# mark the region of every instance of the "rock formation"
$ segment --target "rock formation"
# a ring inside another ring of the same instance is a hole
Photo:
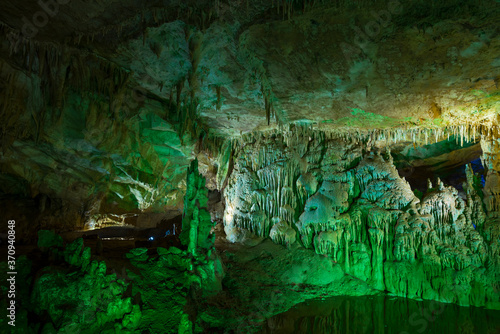
[[[268,320],[305,300],[335,296],[375,295],[440,302],[462,306],[488,309],[493,314],[500,309],[500,151],[499,0],[358,0],[136,0],[34,1],[4,1],[0,14],[0,217],[11,224],[0,224],[0,248],[13,253],[15,233],[17,281],[26,283],[18,293],[18,332],[189,333],[216,332],[256,332]],[[383,332],[380,307],[368,311],[378,319],[364,329]],[[0,280],[0,307],[7,308],[8,280]],[[332,318],[310,318],[321,323],[303,328],[320,330],[331,325]],[[4,332],[5,317],[0,317],[0,332]],[[8,263],[0,262],[1,271],[7,273]],[[394,309],[386,314],[405,314]]]
[[[403,297],[428,299],[498,309],[500,296],[495,284],[498,273],[498,238],[499,230],[492,207],[486,207],[471,167],[467,167],[466,201],[459,197],[457,189],[444,185],[438,178],[435,187],[430,187],[420,200],[415,196],[409,184],[399,176],[389,151],[362,151],[364,143],[341,138],[326,138],[324,134],[305,130],[299,135],[289,137],[279,134],[259,135],[234,150],[233,172],[224,191],[226,202],[224,224],[228,240],[237,243],[242,235],[248,238],[248,232],[260,237],[270,237],[273,241],[288,246],[294,242],[331,258],[346,273],[367,282],[373,288]]]

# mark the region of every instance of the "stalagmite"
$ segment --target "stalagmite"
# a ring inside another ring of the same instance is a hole
[[[384,153],[375,149],[363,155],[360,150],[348,153],[359,142],[373,146],[378,140],[399,142],[406,137],[401,131],[356,132],[356,142],[346,138],[343,133],[323,133],[303,127],[283,134],[271,133],[246,146],[244,153],[235,156],[234,169],[225,192],[227,203],[225,224],[227,229],[239,229],[242,236],[249,230],[261,237],[269,236],[275,242],[289,247],[295,242],[328,257],[340,265],[348,273],[366,281],[374,287],[404,296],[417,296],[421,294],[439,299],[439,289],[431,286],[444,269],[465,270],[473,263],[481,266],[488,257],[487,248],[472,225],[481,230],[484,217],[477,191],[469,185],[475,182],[467,166],[467,202],[460,198],[456,189],[447,186],[438,177],[434,186],[429,178],[426,191],[421,200],[416,198],[408,182],[399,176],[393,161],[391,150],[388,146]],[[411,129],[410,138],[414,143],[433,135],[436,141],[445,136],[441,129]],[[396,282],[398,269],[411,277],[420,266],[425,268],[416,282]],[[468,134],[455,126],[446,130],[448,136],[454,132],[463,139]],[[307,158],[307,173],[300,168],[302,158]],[[243,166],[251,166],[252,174]]]
[[[296,240],[296,233],[294,229],[289,226],[285,221],[280,221],[282,222],[277,223],[272,227],[270,231],[269,236],[274,242],[280,244],[290,247]]]
[[[207,209],[207,195],[208,191],[205,185],[205,180],[198,171],[198,161],[194,159],[188,171],[187,182],[187,189],[185,199],[182,225],[182,232],[180,236],[182,243],[188,247],[188,251],[194,255],[200,252],[206,252],[213,247],[214,235],[210,233],[213,226],[210,215]]]

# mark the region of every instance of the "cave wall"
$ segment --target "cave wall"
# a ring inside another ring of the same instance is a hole
[[[388,150],[367,146],[366,137],[330,135],[303,127],[298,127],[288,132],[250,135],[233,147],[232,159],[226,161],[232,171],[222,186],[225,199],[224,226],[228,241],[254,245],[269,237],[276,243],[289,247],[299,244],[331,259],[347,274],[366,282],[375,289],[414,299],[427,299],[499,309],[498,274],[498,225],[491,207],[482,202],[483,193],[471,168],[467,167],[466,200],[462,199],[455,188],[446,186],[439,179],[429,182],[428,189],[420,198],[415,195],[407,182],[399,176]],[[225,165],[222,154],[220,164]]]
[[[136,213],[145,209],[157,211],[178,207],[183,194],[185,170],[193,155],[194,142],[185,135],[187,129],[197,141],[204,122],[215,135],[235,137],[254,131],[277,129],[295,122],[310,122],[319,128],[398,129],[402,135],[408,126],[441,129],[448,126],[491,127],[498,123],[498,79],[496,75],[498,39],[496,20],[499,8],[494,0],[474,1],[451,0],[428,3],[417,1],[293,1],[190,1],[142,4],[138,1],[86,3],[69,2],[33,36],[27,36],[22,18],[41,10],[38,5],[22,1],[6,5],[0,16],[0,132],[2,147],[0,162],[1,192],[7,216],[25,212],[18,220],[34,222],[39,228],[52,228],[61,222],[68,229],[83,225],[95,213]],[[121,216],[107,221],[119,223],[136,219]]]
[[[376,1],[278,1],[256,0],[251,1],[173,0],[145,4],[129,0],[124,2],[104,1],[97,3],[73,2],[59,8],[60,14],[54,16],[34,37],[23,33],[23,15],[28,18],[37,11],[37,4],[22,1],[6,6],[0,16],[2,58],[29,72],[39,69],[38,63],[48,62],[50,66],[43,65],[44,76],[51,70],[60,91],[68,82],[65,71],[54,71],[54,62],[73,61],[75,72],[87,72],[90,64],[102,60],[129,72],[129,76],[151,94],[169,99],[184,100],[194,93],[199,101],[199,112],[206,123],[218,133],[231,136],[258,129],[263,130],[306,119],[327,126],[378,127],[395,126],[402,122],[433,124],[489,123],[498,102],[498,46],[497,19],[500,8],[495,0],[449,0],[437,2],[380,0]],[[72,49],[73,55],[62,57],[51,51],[52,47]],[[364,111],[352,118],[353,109]],[[90,15],[77,15],[80,11]]]
[[[3,215],[19,222],[17,231],[19,240],[32,241],[38,229],[74,230],[103,222],[111,224],[136,224],[136,214],[144,212],[154,213],[181,209],[185,188],[186,170],[193,157],[194,141],[181,124],[186,108],[149,95],[142,89],[127,80],[128,72],[103,62],[92,63],[93,57],[79,59],[87,62],[87,73],[80,73],[83,67],[74,63],[78,61],[70,51],[61,49],[58,59],[35,63],[33,72],[27,73],[19,70],[16,65],[0,61],[0,75],[9,79],[2,83],[3,92],[0,99],[1,120],[0,193]],[[56,54],[57,49],[49,49]]]
[[[209,175],[206,186],[223,190],[226,207],[222,216],[227,240],[254,246],[266,238],[289,249],[301,248],[288,267],[271,268],[266,278],[269,288],[277,276],[282,286],[321,286],[333,283],[322,292],[362,294],[376,290],[407,297],[499,308],[499,217],[498,139],[490,133],[498,130],[498,4],[495,0],[397,1],[172,1],[156,2],[105,1],[68,3],[37,36],[23,36],[22,16],[41,10],[35,2],[16,1],[6,4],[0,14],[0,214],[16,221],[17,241],[33,241],[38,229],[75,230],[97,222],[136,224],[135,213],[156,213],[181,208],[188,164],[197,153],[196,139],[210,149],[199,169]],[[409,148],[452,135],[466,142],[477,137],[482,132],[481,148],[487,173],[484,189],[468,169],[464,200],[455,190],[434,179],[423,195],[415,194],[393,165],[390,153],[382,148],[404,139]],[[67,289],[45,287],[39,279],[34,292],[40,313],[54,311],[55,327],[72,329],[73,318],[86,315],[69,308],[64,297],[74,296],[82,284],[111,305],[106,319],[99,315],[100,303],[88,319],[76,319],[90,328],[104,324],[110,331],[119,317],[127,318],[117,330],[141,316],[126,298],[125,312],[114,313],[113,293],[125,297],[125,285],[106,274],[106,267],[95,262],[82,267],[81,276],[65,276],[67,263],[45,277],[48,284],[55,284],[60,276]],[[193,268],[193,257],[183,250],[159,250],[153,262],[145,249],[134,249],[128,256],[142,274],[135,278],[147,299],[154,300],[143,314],[146,325],[161,331],[168,319],[158,319],[157,309],[164,308],[176,311],[168,328],[175,332],[179,323],[191,324],[183,309],[191,283],[183,276]],[[247,305],[262,288],[247,281],[263,282],[252,262],[245,271],[245,282],[224,281]],[[209,234],[209,218],[205,209],[200,213],[193,208],[185,222],[193,236]],[[199,117],[218,135],[233,139],[211,141]],[[214,277],[214,262],[199,272],[201,278]],[[73,303],[81,307],[90,303],[93,295],[86,293]],[[317,297],[320,293],[297,292],[297,298]],[[202,285],[216,291],[220,286],[217,280]],[[166,286],[159,297],[152,285]],[[170,292],[171,287],[179,287],[179,300]],[[80,257],[81,243],[71,246]],[[269,293],[258,296],[266,306]],[[227,322],[232,315],[210,319]],[[264,259],[262,268],[277,265]],[[201,229],[196,226],[199,219],[208,223]],[[302,123],[313,124],[316,131],[303,127]],[[338,277],[349,277],[349,285]]]

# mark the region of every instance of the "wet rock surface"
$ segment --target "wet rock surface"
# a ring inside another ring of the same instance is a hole
[[[481,190],[471,168],[467,166],[466,200],[462,199],[455,188],[444,185],[438,178],[434,187],[431,182],[420,200],[416,197],[408,183],[400,177],[388,152],[365,152],[348,140],[324,138],[312,132],[297,137],[284,135],[268,136],[262,135],[250,140],[241,148],[235,150],[233,172],[224,193],[226,204],[224,223],[229,242],[239,242],[237,236],[246,231],[261,237],[270,237],[274,242],[290,247],[293,239],[301,247],[308,248],[331,259],[345,273],[366,282],[372,288],[408,298],[437,300],[466,306],[471,305],[498,309],[500,300],[497,287],[498,275],[498,227],[494,213],[487,215],[488,210],[483,203]]]

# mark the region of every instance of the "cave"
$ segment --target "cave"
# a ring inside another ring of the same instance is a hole
[[[150,0],[7,0],[0,11],[0,209],[1,333],[180,333],[368,333],[500,333],[500,37],[500,3],[496,0]]]
[[[414,147],[412,143],[400,143],[392,148],[391,155],[400,177],[405,179],[411,186],[412,190],[416,190],[422,194],[426,192],[427,186],[429,181],[436,182],[438,178],[446,184],[452,186],[458,190],[461,197],[466,200],[466,192],[462,184],[467,180],[466,166],[470,165],[471,171],[484,187],[486,172],[481,161],[482,150],[479,142],[473,141],[467,144],[460,145],[454,137],[448,139],[419,147]]]

